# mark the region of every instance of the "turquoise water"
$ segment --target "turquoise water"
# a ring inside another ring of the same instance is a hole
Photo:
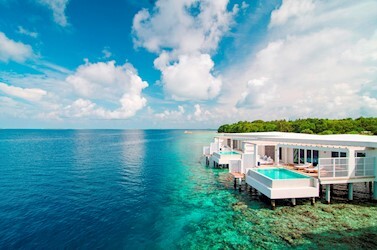
[[[257,169],[258,172],[272,179],[276,180],[289,179],[308,178],[310,177],[285,169],[277,168],[270,168],[268,169]]]
[[[353,204],[336,203],[329,206],[319,202],[313,208],[307,200],[297,200],[298,206],[292,207],[282,201],[273,212],[267,203],[246,191],[241,193],[233,189],[233,180],[225,170],[207,168],[199,162],[203,146],[209,144],[215,133],[194,131],[192,135],[180,130],[0,130],[0,249],[98,249],[284,249],[292,246],[301,249],[325,248],[331,245],[333,249],[376,248],[377,228],[377,207],[375,203],[366,202],[356,203],[360,193],[355,193],[355,200]],[[355,185],[354,189],[363,192],[364,186],[360,189]],[[346,196],[342,190],[338,197]]]
[[[226,152],[219,152],[219,154],[224,155],[237,155],[240,153],[233,151],[228,151]]]

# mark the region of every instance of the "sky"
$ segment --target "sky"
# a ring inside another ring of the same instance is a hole
[[[368,117],[377,115],[377,0],[356,1],[352,0],[275,0],[270,1],[256,0],[114,0],[110,1],[90,0],[0,0],[0,128],[128,128],[132,129],[163,128],[217,128],[222,124],[246,120],[292,119],[313,117],[322,118]]]

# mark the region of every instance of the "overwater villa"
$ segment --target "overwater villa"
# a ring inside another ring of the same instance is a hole
[[[355,135],[318,135],[276,132],[267,132],[265,133],[251,133],[219,134],[210,145],[203,148],[207,166],[213,167],[228,168],[233,177],[241,183],[243,179],[247,185],[270,198],[273,208],[277,199],[291,199],[294,206],[297,198],[311,198],[313,203],[315,198],[319,196],[323,186],[325,187],[326,201],[330,203],[330,187],[335,184],[348,184],[348,199],[353,200],[353,183],[368,183],[373,194],[373,199],[377,199],[377,160],[377,136]]]

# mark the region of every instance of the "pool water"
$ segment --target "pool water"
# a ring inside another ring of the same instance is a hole
[[[308,178],[310,177],[291,171],[286,169],[276,168],[273,168],[269,169],[257,169],[258,173],[259,173],[266,176],[271,179],[275,180],[290,179],[297,179]]]
[[[219,152],[219,154],[224,155],[237,155],[240,153],[233,151],[228,151],[226,152]]]

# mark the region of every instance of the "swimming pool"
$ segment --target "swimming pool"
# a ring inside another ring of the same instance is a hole
[[[235,151],[223,151],[225,152],[220,151],[219,154],[222,155],[238,155],[239,153]]]
[[[314,197],[319,197],[319,184],[318,179],[298,173],[292,171],[287,169],[281,168],[259,168],[257,169],[251,169],[247,172],[246,179],[246,183],[271,199],[301,198]]]
[[[276,180],[295,179],[297,179],[310,178],[310,177],[291,171],[286,169],[278,168],[270,168],[268,169],[257,169],[258,173],[262,174],[271,179]]]

